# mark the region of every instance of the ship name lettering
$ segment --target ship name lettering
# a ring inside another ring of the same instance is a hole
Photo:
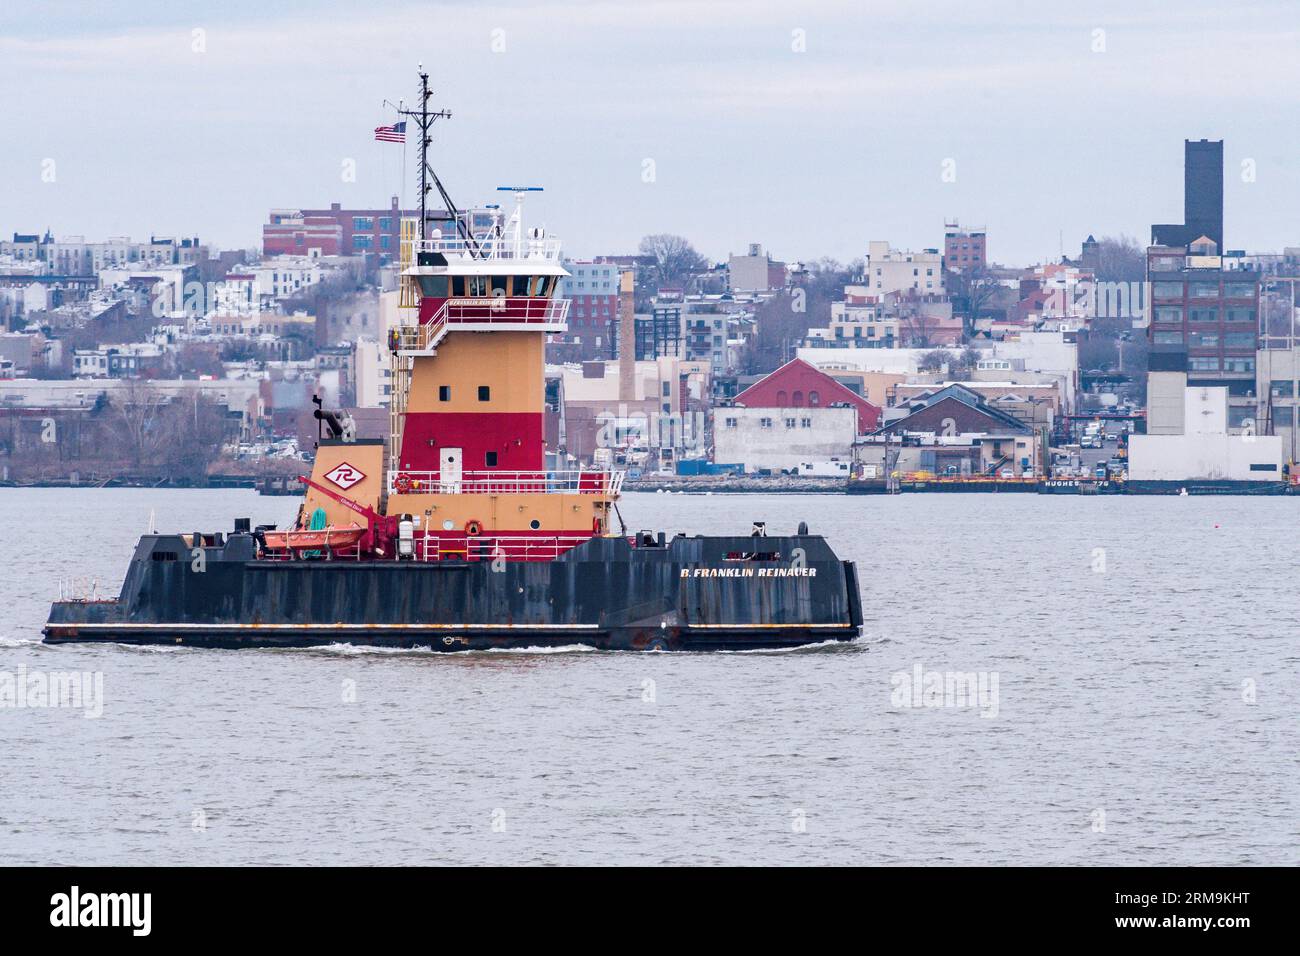
[[[681,568],[679,574],[680,578],[723,577],[815,577],[818,569],[809,567],[799,568],[697,568]]]

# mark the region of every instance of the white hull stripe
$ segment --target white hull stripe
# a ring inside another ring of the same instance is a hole
[[[595,624],[443,624],[435,623],[413,624],[350,624],[344,623],[322,624],[207,624],[185,623],[164,624],[154,623],[84,623],[58,622],[45,625],[51,629],[69,629],[93,631],[148,630],[178,631],[187,630],[249,630],[253,631],[298,630],[507,630],[531,631],[544,630],[564,631],[601,629]],[[851,624],[827,623],[790,624],[786,623],[752,624],[696,624],[683,626],[687,630],[714,629],[853,629]]]

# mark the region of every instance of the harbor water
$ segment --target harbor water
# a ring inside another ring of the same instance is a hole
[[[234,517],[287,524],[298,501],[241,491],[0,489],[0,820],[0,864],[1294,864],[1300,861],[1300,808],[1295,695],[1300,683],[1300,593],[1296,589],[1298,498],[1160,497],[738,495],[626,494],[619,508],[630,526],[691,534],[748,531],[754,519],[785,533],[804,520],[858,567],[867,626],[860,642],[782,652],[642,654],[569,650],[447,654],[337,648],[287,651],[41,645],[39,631],[62,578],[77,577],[115,595],[135,541],[153,518],[159,530],[230,530]],[[81,706],[60,706],[27,691],[58,674],[88,675]]]

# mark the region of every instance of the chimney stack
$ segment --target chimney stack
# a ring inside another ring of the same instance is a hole
[[[621,403],[632,403],[635,399],[635,391],[634,387],[636,350],[635,315],[634,301],[635,271],[629,270],[621,272],[620,279],[619,306],[619,399]]]

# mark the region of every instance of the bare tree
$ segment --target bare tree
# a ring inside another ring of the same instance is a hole
[[[933,345],[932,336],[937,326],[936,318],[928,314],[922,309],[913,306],[905,309],[900,317],[902,345],[907,348],[929,348]]]
[[[918,360],[918,369],[922,371],[941,371],[945,365],[950,365],[954,360],[954,354],[945,349],[934,349],[922,355]]]
[[[756,330],[739,362],[741,369],[748,374],[763,374],[774,370],[793,358],[811,328],[824,328],[829,324],[832,300],[841,297],[832,282],[814,282],[805,286],[785,291],[763,302],[756,311]]]
[[[1145,278],[1146,264],[1145,253],[1135,238],[1122,234],[1118,236],[1105,236],[1098,241],[1099,253],[1097,273],[1096,277],[1098,281],[1139,281]]]
[[[965,300],[965,309],[963,313],[963,336],[967,341],[973,337],[976,321],[986,315],[1003,289],[1000,278],[985,266],[975,266],[964,270],[947,275],[948,290],[954,296]]]
[[[156,389],[137,379],[130,379],[115,393],[112,402],[124,449],[131,464],[138,470],[153,458],[161,438],[159,422],[167,398]]]
[[[176,397],[159,419],[158,462],[169,479],[194,483],[202,482],[208,465],[229,435],[229,428],[221,407],[194,388]]]
[[[680,236],[671,234],[646,235],[639,244],[639,255],[654,258],[653,277],[659,286],[680,286],[692,273],[705,267],[707,261],[696,251],[688,240]]]

